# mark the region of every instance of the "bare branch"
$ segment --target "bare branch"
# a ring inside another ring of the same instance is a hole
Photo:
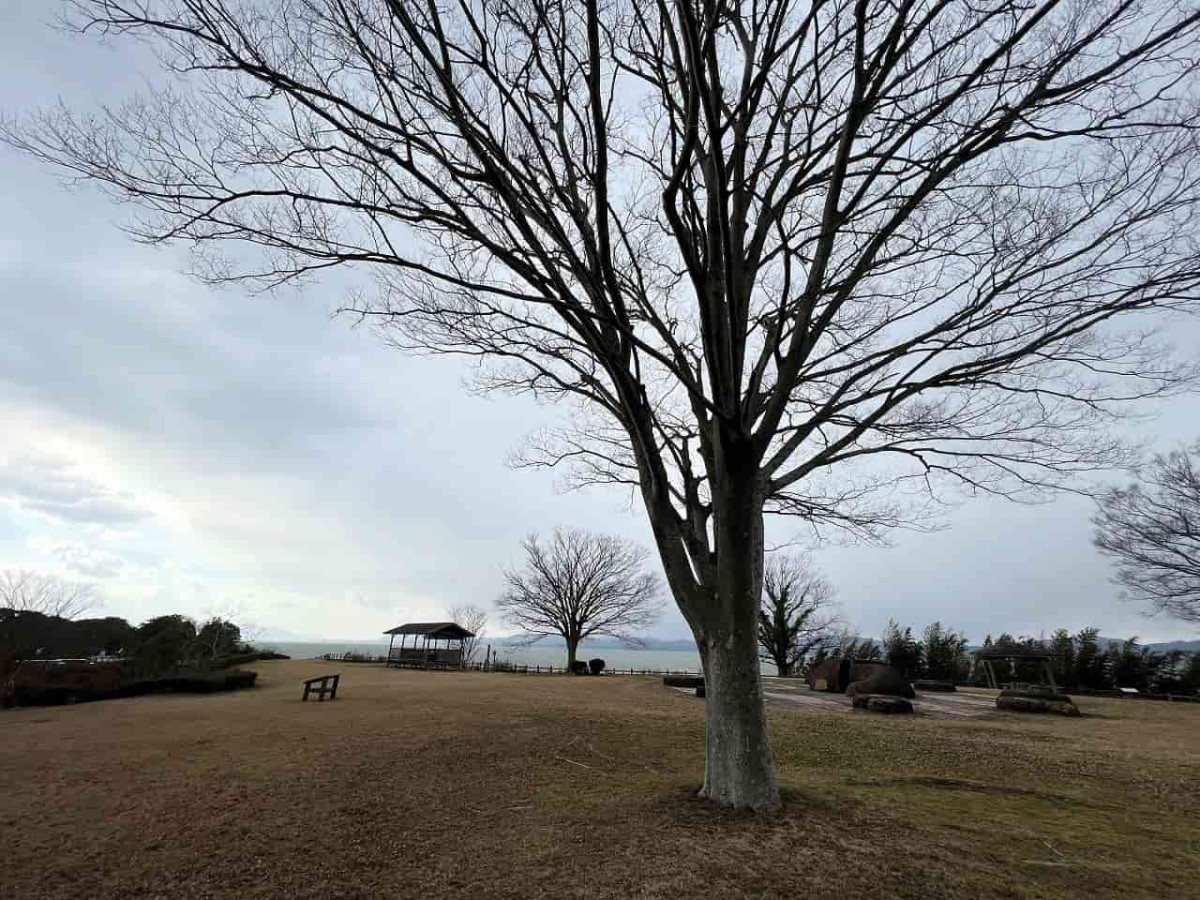
[[[35,612],[67,619],[79,618],[92,611],[101,603],[94,585],[66,580],[54,575],[27,570],[6,569],[0,571],[0,607],[7,608],[20,612]]]
[[[1199,443],[1188,450],[1179,450],[1155,457],[1140,481],[1123,488],[1113,488],[1098,499],[1098,509],[1093,519],[1096,547],[1115,562],[1116,568],[1114,579],[1122,588],[1126,598],[1153,610],[1190,622],[1200,622],[1200,468],[1196,467],[1200,452]]]

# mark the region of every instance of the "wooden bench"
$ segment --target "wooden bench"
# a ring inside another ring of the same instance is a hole
[[[340,673],[337,674],[326,675],[313,678],[304,681],[304,693],[301,701],[307,701],[311,692],[316,694],[319,701],[323,701],[327,698],[331,700],[335,700],[340,677]]]

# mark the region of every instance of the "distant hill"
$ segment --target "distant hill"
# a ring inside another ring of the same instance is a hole
[[[1200,640],[1175,640],[1177,641],[1162,642],[1145,644],[1146,647],[1155,652],[1169,652],[1178,650],[1190,653],[1195,653],[1200,652]]]

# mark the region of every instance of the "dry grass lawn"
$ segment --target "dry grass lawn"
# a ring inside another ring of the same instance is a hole
[[[702,776],[701,702],[662,687],[656,679],[406,672],[345,665],[336,703],[300,703],[300,679],[335,669],[332,664],[296,661],[259,664],[259,689],[224,695],[153,696],[64,707],[0,711],[0,897],[481,898],[1038,897],[1200,898],[1200,705],[1080,700],[1085,718],[1069,720],[1008,715],[961,721],[772,709],[775,749],[787,799],[784,812],[768,817],[716,811],[690,797]]]

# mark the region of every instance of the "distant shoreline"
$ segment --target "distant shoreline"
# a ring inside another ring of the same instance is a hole
[[[610,668],[635,668],[698,671],[700,667],[699,653],[689,641],[684,649],[656,646],[640,648],[608,644],[585,643],[579,648],[580,659],[603,658]],[[275,650],[296,659],[312,659],[328,654],[353,653],[374,656],[387,654],[388,641],[283,641],[259,640],[252,643],[261,648]],[[499,641],[489,641],[485,636],[478,650],[480,660],[489,647],[496,658],[516,664],[565,666],[567,648],[560,642],[544,641],[530,645],[516,645]]]

